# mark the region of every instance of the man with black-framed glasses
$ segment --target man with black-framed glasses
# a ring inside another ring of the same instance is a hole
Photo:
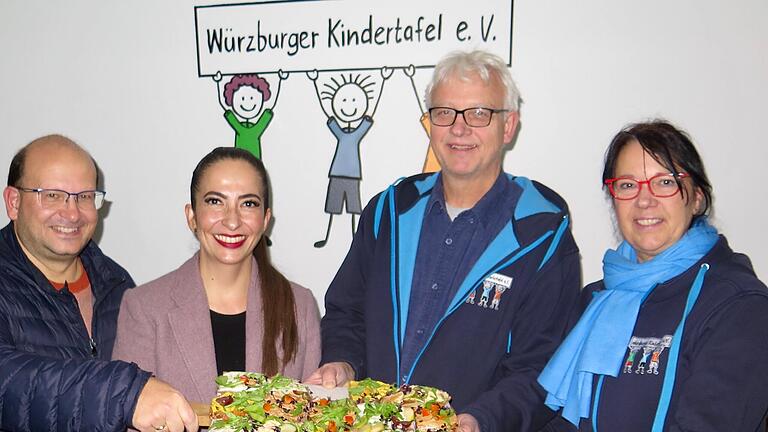
[[[554,415],[544,404],[544,391],[535,380],[562,339],[581,284],[579,254],[569,228],[568,210],[565,201],[549,188],[528,179],[507,174],[502,169],[504,148],[511,143],[518,127],[519,94],[507,66],[500,58],[484,51],[452,53],[437,64],[425,97],[431,125],[430,145],[441,165],[440,173],[421,174],[400,181],[373,199],[364,211],[350,250],[326,294],[326,313],[322,321],[322,366],[307,380],[311,383],[332,386],[367,377],[400,384],[419,384],[442,388],[452,395],[460,432],[539,430]]]
[[[181,394],[133,364],[110,360],[120,302],[125,290],[134,287],[134,282],[125,270],[105,255],[91,239],[98,222],[98,212],[106,193],[97,188],[98,178],[96,164],[87,152],[67,137],[50,135],[35,140],[20,150],[13,158],[3,196],[10,223],[0,231],[0,406],[0,431],[54,430],[63,431],[121,431],[131,426],[143,431],[197,429],[196,415]]]

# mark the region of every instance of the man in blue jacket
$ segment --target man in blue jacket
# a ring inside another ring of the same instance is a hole
[[[320,368],[310,378],[310,382],[331,386],[367,376],[389,382],[432,385],[450,392],[459,417],[459,431],[538,431],[552,415],[543,403],[545,394],[535,379],[564,336],[568,314],[580,291],[579,252],[570,232],[567,205],[556,193],[536,182],[502,172],[504,146],[512,142],[518,123],[519,95],[506,65],[496,55],[476,51],[449,55],[437,65],[425,95],[432,127],[430,142],[443,171],[413,176],[397,183],[373,199],[364,211],[350,250],[326,294],[326,314],[322,320],[323,356]]]
[[[130,363],[110,360],[120,302],[125,290],[135,285],[125,270],[101,252],[91,239],[98,221],[98,210],[104,200],[104,192],[97,190],[97,168],[89,154],[71,140],[58,134],[37,139],[20,150],[13,159],[3,196],[10,223],[0,231],[0,431],[122,431],[131,426],[142,431],[168,430],[172,431],[197,430],[197,418],[184,397],[171,387]]]

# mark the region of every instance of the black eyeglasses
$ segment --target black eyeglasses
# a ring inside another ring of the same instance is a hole
[[[77,206],[82,210],[98,210],[103,204],[105,195],[105,191],[91,190],[76,192],[69,192],[62,190],[55,189],[27,188],[16,186],[15,188],[23,192],[32,193],[37,193],[40,204],[45,208],[50,209],[56,209],[64,207],[68,201],[70,197],[74,197]]]
[[[506,109],[497,109],[482,107],[473,107],[460,110],[448,107],[434,107],[429,109],[429,115],[431,123],[436,126],[451,126],[454,124],[458,114],[461,114],[466,124],[471,127],[487,127],[491,122],[493,114],[510,111]]]

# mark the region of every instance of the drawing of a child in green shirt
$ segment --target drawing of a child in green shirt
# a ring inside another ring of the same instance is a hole
[[[224,87],[224,91],[220,91],[220,83],[223,77],[219,71],[213,78],[217,85],[220,106],[224,109],[224,117],[235,132],[235,147],[246,149],[260,159],[262,158],[261,143],[261,137],[274,116],[273,110],[277,100],[282,81],[288,77],[287,73],[280,71],[277,74],[279,78],[276,91],[272,94],[269,83],[267,80],[255,74],[234,75]],[[272,107],[266,107],[265,103],[272,97]]]

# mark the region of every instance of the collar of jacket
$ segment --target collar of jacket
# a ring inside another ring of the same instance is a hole
[[[504,173],[500,172],[488,191],[470,208],[460,209],[456,216],[465,210],[470,213],[481,226],[486,227],[493,220],[505,220],[512,215],[512,211],[515,207],[523,190],[516,183],[508,181],[508,176]],[[431,189],[425,211],[425,217],[431,213],[435,208],[439,208],[446,212],[449,207],[445,200],[445,192],[442,181],[437,180]],[[507,209],[499,208],[498,202],[508,203]]]
[[[382,217],[385,204],[389,201],[393,204],[397,202],[396,206],[390,206],[390,210],[397,206],[399,215],[412,213],[415,207],[422,206],[420,220],[423,215],[423,211],[428,201],[433,188],[440,177],[440,171],[426,176],[421,175],[406,179],[400,179],[394,183],[385,191],[380,194],[377,201],[374,222],[374,235],[378,237]],[[509,204],[515,205],[513,222],[542,213],[560,213],[565,211],[544,197],[529,178],[505,174],[514,187],[521,189],[521,193],[517,202]],[[404,190],[407,183],[411,183],[416,192]],[[396,187],[398,190],[397,197],[394,196]]]
[[[40,290],[47,294],[52,295],[57,293],[43,273],[32,263],[21,248],[13,227],[13,220],[0,231],[0,256],[7,260],[4,266],[12,271],[16,271],[18,275],[27,279]],[[106,261],[107,259],[91,239],[80,254],[81,261],[88,274],[94,299],[94,306],[112,290],[127,279],[124,275],[113,272]]]

